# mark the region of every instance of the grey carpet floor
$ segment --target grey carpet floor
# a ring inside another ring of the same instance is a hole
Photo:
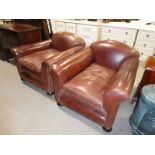
[[[128,121],[131,114],[134,108],[134,104],[130,104],[130,100],[127,102],[121,104],[116,117],[115,123],[114,123],[112,132],[108,133],[102,130],[100,126],[95,123],[65,107],[58,107],[55,100],[54,96],[49,96],[43,91],[27,82],[22,82],[20,79],[15,65],[10,63],[5,62],[0,60],[0,134],[53,134],[72,134],[83,135],[87,134],[92,135],[98,135],[103,134],[110,135],[127,135],[132,134],[132,131]],[[143,64],[141,64],[138,70],[136,81],[134,86],[133,95],[135,90],[137,85],[141,78],[143,71]]]

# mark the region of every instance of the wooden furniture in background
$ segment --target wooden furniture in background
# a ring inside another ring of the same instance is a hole
[[[83,38],[86,42],[87,46],[88,46],[93,42],[99,40],[100,40],[99,35],[100,23],[98,22],[86,21],[70,20],[51,20],[52,26],[52,30],[55,34],[55,32],[64,31],[70,32],[74,33]]]
[[[81,37],[86,41],[86,45],[89,46],[92,42],[100,40],[99,39],[99,23],[95,22],[87,22],[85,23],[81,23],[77,24],[77,35]]]
[[[0,24],[11,24],[15,22],[11,19],[0,19]]]
[[[137,91],[135,95],[135,97],[139,98],[140,92],[143,86],[149,84],[155,84],[155,56],[150,56],[147,61],[145,66],[145,70],[141,81],[138,87]]]
[[[129,27],[131,26],[127,23],[117,22],[114,23],[113,21],[113,23],[103,24],[102,29],[101,40],[116,40],[124,43],[130,46],[130,47],[134,47],[134,42],[135,44],[136,37],[138,30],[135,28]]]
[[[42,40],[46,40],[50,38],[51,36],[49,32],[47,20],[45,19],[14,19],[15,24],[16,23],[27,24],[35,26],[40,27],[41,31],[40,29],[41,32]]]
[[[155,49],[155,26],[149,25],[151,26],[146,26],[138,31],[138,33],[136,41],[134,48],[136,48],[139,52],[140,50],[140,55],[143,56],[150,56],[154,55]]]
[[[28,44],[40,41],[42,40],[40,30],[40,28],[38,27],[26,24],[20,24],[14,23],[16,24],[8,24],[0,25],[0,58],[3,60],[7,60],[8,62],[10,58],[13,58],[12,53],[11,55],[10,49],[13,47],[19,46],[24,44]]]

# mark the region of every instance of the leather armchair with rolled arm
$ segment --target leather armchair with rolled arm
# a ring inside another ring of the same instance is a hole
[[[19,74],[22,80],[26,80],[36,85],[45,91],[49,94],[53,94],[53,80],[50,74],[50,67],[52,63],[62,60],[81,50],[85,47],[85,41],[81,38],[69,32],[58,32],[53,35],[52,39],[35,43],[14,48],[10,49],[16,61],[17,66]]]
[[[54,80],[55,95],[58,105],[64,105],[94,121],[103,127],[106,131],[111,131],[113,123],[114,122],[119,105],[123,101],[128,100],[129,97],[132,90],[135,79],[139,61],[139,53],[134,49],[120,42],[114,41],[99,41],[91,44],[90,48],[85,49],[82,51],[75,54],[70,57],[65,59],[65,61],[55,63],[51,68],[51,74]]]

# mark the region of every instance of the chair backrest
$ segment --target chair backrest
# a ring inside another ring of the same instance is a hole
[[[108,41],[106,40],[104,41],[100,41],[92,43],[90,46],[94,53],[96,63],[103,65],[112,69],[117,70],[119,69],[122,62],[129,57],[133,57],[138,55],[138,54],[135,49],[132,48],[127,45],[117,41],[112,40]]]
[[[80,46],[85,46],[85,44],[86,44],[84,40],[78,36],[70,32],[58,32],[54,34],[52,38],[52,47],[57,50],[62,51],[66,50],[68,49],[79,45]]]

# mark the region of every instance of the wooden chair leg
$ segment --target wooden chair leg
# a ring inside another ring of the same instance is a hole
[[[57,102],[58,107],[59,106],[64,106],[62,105],[61,104]]]
[[[103,130],[107,132],[111,132],[112,131],[112,127],[111,129],[107,129],[104,127],[102,127]]]
[[[53,95],[53,92],[47,92],[47,95]]]

